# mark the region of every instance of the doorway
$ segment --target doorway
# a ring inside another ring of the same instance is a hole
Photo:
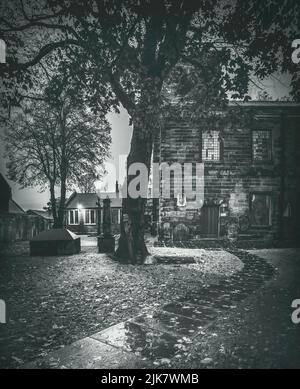
[[[200,232],[203,237],[210,238],[218,238],[219,236],[219,206],[211,205],[213,206],[203,206],[201,210],[200,221]]]

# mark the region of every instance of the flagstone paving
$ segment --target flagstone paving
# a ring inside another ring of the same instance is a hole
[[[142,359],[134,354],[125,352],[120,349],[98,341],[89,337],[76,342],[69,346],[53,352],[41,360],[30,363],[25,367],[28,369],[47,369],[51,368],[70,369],[123,369],[151,367],[151,363]]]
[[[188,333],[190,337],[202,328],[201,322],[188,317],[164,311],[165,310],[158,310],[153,312],[146,314],[141,315],[132,319],[132,321],[138,324],[151,328],[155,330],[164,332],[173,335],[177,335],[184,336]]]
[[[231,253],[243,261],[244,265],[242,270],[228,278],[220,281],[217,285],[203,287],[200,293],[189,293],[185,296],[137,316],[101,331],[83,341],[83,351],[78,352],[78,347],[73,345],[66,347],[61,351],[57,351],[43,360],[30,365],[27,367],[54,367],[75,366],[86,367],[90,366],[94,367],[99,366],[105,368],[109,362],[109,358],[102,360],[101,358],[108,346],[114,348],[109,351],[116,362],[111,364],[110,368],[121,365],[132,366],[137,357],[139,362],[134,367],[147,367],[152,366],[161,367],[170,366],[172,359],[180,357],[192,344],[195,337],[201,335],[204,329],[213,324],[215,319],[229,311],[235,310],[240,302],[259,288],[274,275],[274,268],[264,260],[248,252],[232,249]],[[99,363],[94,363],[94,357],[99,354]],[[126,358],[118,362],[119,358],[124,358],[122,353],[126,353]],[[91,350],[91,356],[89,352],[89,346]]]
[[[92,338],[119,348],[125,351],[130,351],[139,356],[155,361],[170,357],[170,355],[174,355],[178,349],[177,346],[178,342],[176,337],[172,336],[167,333],[158,331],[154,331],[148,328],[129,321],[111,327],[92,336]]]

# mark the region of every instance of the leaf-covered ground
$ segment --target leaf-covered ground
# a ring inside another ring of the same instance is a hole
[[[291,305],[293,300],[300,298],[300,249],[264,249],[250,252],[270,263],[276,270],[275,276],[261,288],[257,290],[236,306],[235,310],[226,312],[205,329],[194,340],[192,345],[182,358],[174,359],[172,363],[172,368],[290,368],[300,369],[300,324],[293,323],[291,316],[294,309]]]
[[[196,264],[171,265],[157,264],[141,266],[121,265],[105,255],[96,253],[96,247],[83,247],[81,254],[64,257],[37,257],[31,258],[28,254],[28,244],[19,244],[2,252],[0,263],[0,298],[6,301],[8,316],[8,324],[0,326],[0,368],[19,367],[25,362],[44,356],[50,351],[63,346],[134,316],[144,311],[190,294],[199,292],[204,285],[217,283],[234,272],[241,269],[241,263],[235,256],[223,251],[216,252],[200,250]],[[174,255],[165,251],[163,254]]]

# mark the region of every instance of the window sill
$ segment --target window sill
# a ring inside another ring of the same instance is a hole
[[[262,225],[250,225],[250,228],[254,228],[263,230],[267,230],[272,228],[272,225],[260,226]]]
[[[202,160],[201,163],[208,164],[223,164],[224,162],[224,160]]]
[[[257,166],[266,165],[271,166],[275,163],[274,162],[273,160],[267,160],[265,161],[252,161],[252,166],[255,166],[253,167]]]

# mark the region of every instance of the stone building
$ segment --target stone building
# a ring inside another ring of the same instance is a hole
[[[0,213],[19,214],[25,215],[25,211],[22,208],[12,197],[12,191],[10,186],[2,174],[0,172]]]
[[[51,212],[44,210],[40,210],[30,209],[25,212],[29,215],[36,216],[37,216],[41,218],[47,222],[48,222],[51,227],[52,227],[54,223],[54,219],[51,213]]]
[[[276,240],[295,241],[300,238],[299,218],[300,210],[300,105],[290,102],[254,101],[241,103],[230,103],[230,108],[236,117],[241,117],[241,121],[234,124],[228,122],[221,127],[209,128],[199,121],[196,125],[190,123],[188,119],[171,118],[155,139],[153,157],[154,162],[171,164],[176,162],[204,163],[204,206],[195,205],[194,200],[185,197],[184,189],[173,187],[170,198],[156,198],[153,216],[154,222],[157,222],[161,240],[216,239],[260,240],[272,242]],[[190,178],[194,184],[195,176]],[[245,115],[248,119],[242,120]]]

